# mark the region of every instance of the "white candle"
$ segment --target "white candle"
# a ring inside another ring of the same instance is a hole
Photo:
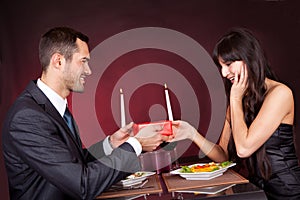
[[[171,107],[169,95],[167,86],[165,83],[164,87],[165,85],[165,95],[167,107],[168,117],[170,121],[173,121],[173,116]]]
[[[126,125],[125,112],[124,97],[122,89],[120,89],[120,100],[121,114],[121,127],[124,127]]]

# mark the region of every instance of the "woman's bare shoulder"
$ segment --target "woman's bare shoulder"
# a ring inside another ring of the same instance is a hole
[[[272,80],[267,83],[267,96],[272,96],[276,95],[276,96],[278,95],[284,98],[285,97],[293,97],[293,94],[291,89],[286,85],[280,82],[274,81]]]
[[[281,123],[293,124],[294,114],[294,99],[292,91],[288,86],[280,82],[274,81],[270,81],[270,79],[267,83],[267,91],[264,103],[267,109],[272,110],[274,116],[282,116]],[[278,112],[275,115],[274,112]]]

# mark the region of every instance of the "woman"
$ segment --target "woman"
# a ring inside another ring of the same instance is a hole
[[[248,169],[250,181],[262,188],[266,193],[269,199],[300,199],[300,169],[293,142],[294,102],[292,91],[285,85],[277,80],[275,76],[270,69],[267,60],[261,47],[258,41],[249,30],[239,28],[235,28],[222,37],[216,45],[213,54],[213,58],[216,64],[219,68],[224,79],[226,93],[228,98],[228,106],[226,114],[226,118],[219,143],[215,144],[207,140],[190,125],[187,122],[181,121],[174,122],[175,141],[186,138],[192,139],[206,155],[215,162],[219,162],[230,160],[236,162],[238,167],[245,163]]]

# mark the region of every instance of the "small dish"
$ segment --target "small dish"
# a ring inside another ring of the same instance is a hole
[[[144,181],[146,178],[155,174],[155,172],[140,171],[130,175],[124,179],[117,183],[117,185],[123,185],[121,186],[126,187],[133,186],[139,184]]]

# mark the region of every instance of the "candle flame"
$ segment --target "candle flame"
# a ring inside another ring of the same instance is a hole
[[[120,92],[122,95],[123,91],[122,88],[120,88]]]
[[[164,86],[166,90],[167,88],[167,84],[165,82]]]

